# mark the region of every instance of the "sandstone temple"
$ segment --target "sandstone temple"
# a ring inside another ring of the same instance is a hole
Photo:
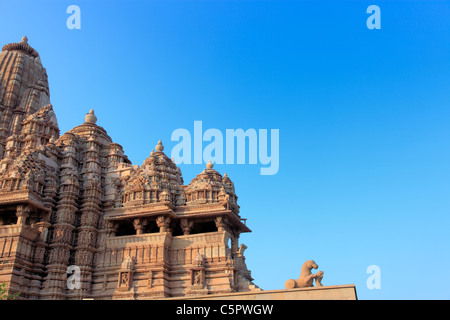
[[[99,126],[93,110],[86,114],[83,123],[61,135],[50,99],[48,79],[38,53],[28,43],[28,39],[24,36],[21,42],[4,45],[0,54],[0,283],[6,283],[10,294],[19,294],[18,299],[149,299],[260,291],[246,266],[244,254],[246,246],[239,243],[240,234],[250,230],[240,215],[234,185],[226,173],[222,175],[214,169],[212,162],[188,184],[184,184],[180,169],[164,152],[164,147],[160,140],[141,166],[132,164],[125,154],[121,145],[114,143],[103,127]]]

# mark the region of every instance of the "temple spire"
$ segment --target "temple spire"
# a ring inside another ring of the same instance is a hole
[[[94,111],[92,108],[87,115],[86,113],[85,120],[85,122],[88,123],[96,124],[97,118],[95,115]]]
[[[155,148],[157,152],[162,152],[164,149],[164,147],[161,140],[159,140],[157,146],[156,144]]]

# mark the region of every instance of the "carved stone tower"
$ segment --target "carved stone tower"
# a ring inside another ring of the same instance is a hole
[[[253,283],[243,255],[246,246],[239,243],[239,234],[251,231],[240,216],[234,184],[226,174],[222,175],[214,169],[211,162],[188,185],[184,185],[180,168],[165,155],[161,140],[141,166],[131,164],[120,145],[112,141],[105,129],[97,124],[97,118],[93,110],[86,114],[84,123],[60,136],[57,120],[50,103],[47,76],[36,51],[29,46],[26,36],[21,42],[5,45],[0,55],[0,281],[8,283],[10,292],[20,292],[19,299],[145,299],[259,290]],[[68,286],[69,270],[76,270],[78,285],[74,287]]]

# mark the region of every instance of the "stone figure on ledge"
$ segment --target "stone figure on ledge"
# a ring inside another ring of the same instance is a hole
[[[307,260],[303,265],[301,269],[301,273],[299,278],[295,280],[293,279],[288,279],[285,283],[285,288],[288,289],[298,288],[305,287],[313,287],[314,278],[316,281],[316,287],[322,286],[321,281],[323,277],[323,271],[318,271],[316,275],[311,272],[312,268],[317,269],[318,267],[314,260]]]
[[[323,286],[321,282],[321,281],[323,277],[324,272],[322,271],[318,271],[316,274],[315,280],[316,286],[317,287],[321,287]]]

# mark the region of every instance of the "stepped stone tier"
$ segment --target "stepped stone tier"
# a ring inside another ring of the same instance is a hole
[[[234,185],[228,176],[218,173],[211,162],[188,185],[184,184],[180,169],[164,152],[164,146],[160,140],[141,166],[133,165],[124,153],[122,146],[113,142],[106,130],[97,124],[97,117],[92,109],[86,114],[84,123],[61,135],[52,105],[46,71],[37,52],[28,44],[28,40],[25,36],[21,42],[4,45],[0,57],[0,282],[9,285],[9,293],[20,293],[18,299],[141,299],[199,296],[240,292],[256,292],[261,290],[252,282],[251,272],[246,267],[244,253],[246,246],[239,243],[239,235],[250,230],[240,215]]]

